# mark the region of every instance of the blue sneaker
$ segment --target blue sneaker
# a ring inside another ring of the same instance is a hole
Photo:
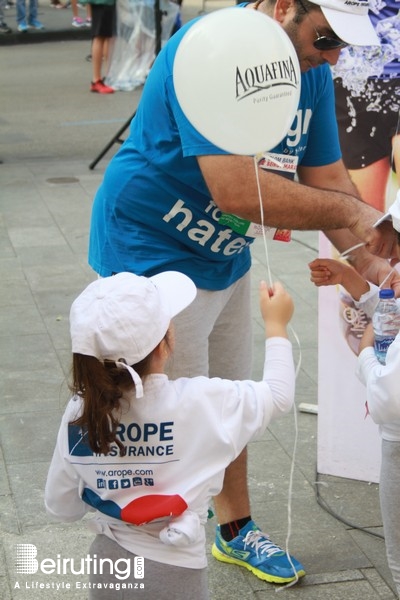
[[[28,32],[28,27],[25,21],[22,21],[18,24],[17,29],[18,31],[22,33],[24,33]]]
[[[258,529],[254,522],[250,521],[239,531],[239,535],[227,543],[221,536],[219,525],[217,529],[215,542],[212,547],[212,554],[217,560],[245,567],[260,579],[266,581],[274,583],[287,583],[304,576],[305,572],[304,568],[294,557],[290,556],[290,563],[286,552],[272,542],[269,537]]]
[[[32,28],[38,30],[43,30],[44,28],[44,26],[39,20],[35,19],[29,22],[29,28]]]

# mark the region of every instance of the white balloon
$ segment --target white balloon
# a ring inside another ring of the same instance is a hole
[[[182,110],[193,126],[213,144],[232,154],[253,155],[272,149],[283,139],[294,119],[298,105],[300,93],[300,67],[294,47],[286,33],[275,20],[255,10],[232,7],[215,11],[199,19],[184,35],[178,47],[174,61],[173,76],[175,91]]]

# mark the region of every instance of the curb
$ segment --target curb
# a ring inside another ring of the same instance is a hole
[[[0,39],[0,46],[8,46],[16,44],[25,44],[49,42],[59,41],[80,40],[91,40],[91,28],[71,29],[29,31],[25,33],[14,32],[10,34],[1,34]]]

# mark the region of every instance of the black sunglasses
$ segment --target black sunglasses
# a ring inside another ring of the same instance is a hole
[[[350,45],[339,38],[320,35],[314,24],[312,19],[310,13],[304,5],[302,1],[298,0],[305,14],[309,17],[314,29],[317,36],[313,43],[314,48],[321,51],[325,51],[341,49]]]

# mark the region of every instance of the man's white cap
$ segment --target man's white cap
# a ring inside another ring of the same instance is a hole
[[[398,232],[400,232],[400,189],[397,193],[396,198],[392,205],[389,207],[388,212],[377,221],[374,225],[375,228],[384,221],[388,220],[392,221],[393,228]]]
[[[375,31],[368,14],[370,6],[368,0],[311,0],[312,3],[320,6],[323,13],[330,25],[332,29],[339,38],[351,45],[360,46],[380,45],[380,41]]]
[[[136,387],[136,396],[140,398],[143,394],[142,382],[138,374],[131,367],[148,356],[164,337],[170,324],[171,319],[188,306],[196,297],[196,287],[190,278],[180,272],[168,271],[149,278],[126,272],[92,282],[73,302],[70,312],[70,328],[72,347],[72,352],[95,357],[102,362],[106,359],[114,361],[121,367],[129,370]]]

